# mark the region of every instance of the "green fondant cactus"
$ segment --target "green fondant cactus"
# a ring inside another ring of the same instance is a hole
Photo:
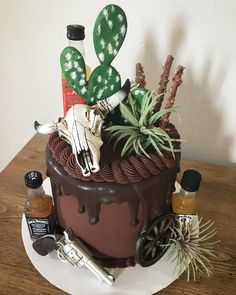
[[[87,89],[86,72],[86,68],[84,60],[81,54],[76,48],[72,47],[69,46],[64,49],[61,54],[60,61],[62,72],[65,78],[68,82],[71,88],[73,88],[75,92],[83,97],[87,98]]]
[[[123,10],[119,6],[115,5],[107,5],[100,13],[97,18],[95,24],[93,34],[94,45],[96,54],[101,64],[108,65],[113,61],[119,50],[122,45],[126,35],[127,29],[127,21],[126,16]]]
[[[88,89],[88,99],[87,99],[89,104],[93,104],[95,101],[103,99],[108,97],[113,93],[117,92],[121,87],[121,79],[119,74],[115,68],[111,66],[107,65],[100,65],[93,71],[89,80]]]
[[[93,33],[94,46],[96,54],[101,64],[93,71],[88,82],[86,79],[86,71],[84,59],[79,51],[72,47],[67,47],[62,51],[60,61],[61,59],[61,67],[64,75],[69,84],[74,90],[76,93],[85,98],[88,104],[93,104],[102,99],[109,97],[121,88],[121,80],[120,75],[115,68],[111,66],[111,64],[121,47],[125,38],[127,30],[127,19],[125,13],[118,5],[111,4],[103,8],[96,20]]]

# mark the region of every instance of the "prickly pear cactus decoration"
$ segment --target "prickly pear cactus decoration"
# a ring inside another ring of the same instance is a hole
[[[118,91],[121,87],[121,80],[120,75],[114,67],[106,65],[100,65],[95,69],[91,75],[88,86],[88,99],[87,99],[90,104],[95,102],[95,101],[103,99],[108,97],[112,94]]]
[[[121,47],[124,41],[126,35],[127,29],[127,20],[126,16],[124,12],[119,6],[115,5],[107,5],[100,13],[97,18],[95,24],[93,34],[93,38],[95,51],[101,65],[96,68],[93,72],[90,79],[89,84],[89,96],[91,101],[103,99],[111,95],[121,88],[121,81],[120,76],[116,69],[111,66],[111,64]]]
[[[74,90],[76,93],[85,98],[88,104],[94,104],[98,101],[106,98],[118,91],[121,87],[121,80],[120,75],[118,72],[111,64],[123,44],[127,30],[127,19],[125,13],[118,5],[111,4],[103,8],[96,20],[93,33],[94,48],[101,65],[95,68],[90,77],[89,81],[86,80],[86,72],[84,59],[78,50],[72,47],[68,47],[63,50],[61,54],[61,67],[64,75],[69,84]]]
[[[73,88],[75,92],[85,98],[87,98],[87,89],[86,72],[86,68],[85,63],[83,57],[79,51],[75,48],[69,46],[64,49],[61,54],[60,61],[62,72],[64,76],[71,88]]]
[[[93,34],[94,46],[96,54],[101,64],[106,65],[110,65],[114,59],[123,43],[126,35],[127,29],[127,21],[126,16],[123,10],[119,6],[115,5],[106,5],[100,13],[97,18],[95,24]]]

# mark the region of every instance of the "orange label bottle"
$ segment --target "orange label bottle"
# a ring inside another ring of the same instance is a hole
[[[26,201],[25,200],[24,212],[29,230],[31,238],[36,239],[44,235],[54,233],[55,218],[54,211],[53,200],[51,196],[45,194],[42,184],[43,181],[41,173],[37,171],[29,171],[25,176],[25,184],[27,188],[28,195]]]
[[[194,170],[186,170],[183,175],[182,179],[181,180],[181,188],[179,193],[177,193],[173,194],[172,199],[172,209],[174,213],[179,214],[196,214],[197,212],[197,205],[196,192],[198,191],[200,184],[201,180],[201,176],[200,173]]]
[[[68,25],[67,27],[67,31],[68,45],[76,48],[81,54],[85,59],[85,53],[84,48],[83,41],[85,37],[85,32],[84,34],[85,29],[84,26],[80,25]],[[63,101],[63,105],[64,115],[66,114],[70,107],[76,104],[82,104],[86,103],[85,99],[76,93],[69,85],[67,81],[62,74],[62,87]],[[91,70],[89,66],[86,65],[86,79],[88,80],[91,74]]]

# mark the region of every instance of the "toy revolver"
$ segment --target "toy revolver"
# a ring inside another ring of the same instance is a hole
[[[115,278],[104,269],[92,258],[92,254],[90,252],[80,240],[74,238],[70,230],[65,230],[63,236],[55,234],[46,235],[38,239],[33,242],[33,247],[36,252],[41,255],[44,256],[56,249],[57,255],[60,260],[64,262],[68,262],[74,266],[78,266],[80,267],[84,266],[88,268],[99,280],[105,282],[111,286],[115,279]]]

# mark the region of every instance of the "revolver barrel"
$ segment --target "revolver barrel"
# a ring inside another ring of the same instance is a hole
[[[97,263],[95,259],[93,258],[91,253],[79,239],[75,239],[71,236],[71,232],[67,230],[64,231],[64,236],[60,239],[58,243],[60,246],[58,250],[57,249],[58,256],[62,261],[71,263],[72,265],[81,267],[84,266],[90,270],[100,281],[104,281],[105,282],[109,285],[111,286],[115,280],[115,278],[101,266]]]
[[[111,286],[115,280],[115,278],[109,273],[107,271],[97,264],[95,260],[91,259],[85,265],[100,281],[104,281],[105,282],[109,285]]]

